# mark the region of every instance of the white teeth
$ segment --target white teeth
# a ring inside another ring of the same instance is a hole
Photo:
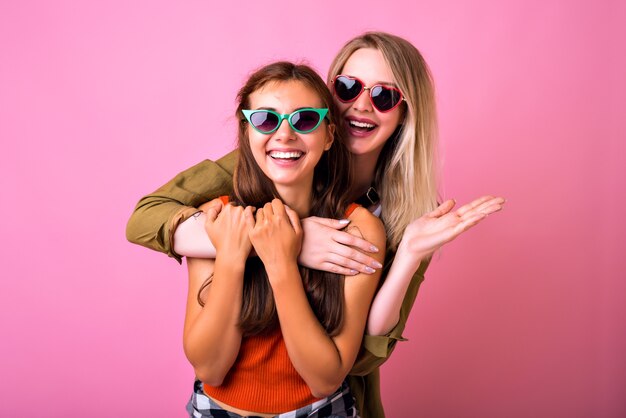
[[[272,151],[269,153],[270,157],[278,159],[296,159],[302,156],[303,153],[298,151],[294,152],[288,152]]]
[[[371,129],[375,127],[376,125],[363,122],[355,121],[356,120],[351,120],[350,119],[349,124],[356,127],[363,128]]]

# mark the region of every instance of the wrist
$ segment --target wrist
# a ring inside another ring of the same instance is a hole
[[[265,265],[265,268],[270,282],[276,282],[288,279],[295,276],[300,277],[298,265],[296,260],[291,261],[284,261],[276,263],[269,263]]]
[[[213,279],[214,283],[221,282],[225,282],[229,283],[233,285],[242,284],[244,279],[245,270],[245,266],[235,265],[229,262],[225,261],[221,262],[217,261],[215,264]]]
[[[224,249],[220,250],[216,250],[216,263],[219,259],[220,262],[231,264],[233,268],[240,267],[242,270],[245,269],[245,265],[249,254],[247,254],[243,251],[240,251],[232,249]]]
[[[422,251],[416,250],[412,248],[410,243],[405,241],[406,240],[401,240],[396,253],[396,259],[401,258],[409,260],[417,265],[419,265],[423,259],[427,258],[429,254],[427,254]]]

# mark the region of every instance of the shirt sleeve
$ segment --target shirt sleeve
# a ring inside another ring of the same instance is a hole
[[[385,362],[393,351],[398,341],[407,341],[402,335],[411,310],[415,301],[419,288],[424,279],[425,272],[430,262],[430,258],[422,261],[417,271],[412,278],[404,298],[400,311],[400,317],[398,323],[388,334],[379,336],[365,335],[356,361],[350,373],[352,375],[364,376],[370,373]],[[385,263],[384,277],[386,277],[395,257],[395,252],[388,256],[389,261]]]
[[[139,200],[128,222],[126,229],[126,236],[129,241],[166,254],[176,259],[180,263],[182,257],[173,251],[172,240],[173,235],[179,224],[198,212],[196,207],[214,198],[224,195],[229,195],[232,191],[232,178],[238,155],[236,150],[216,161],[206,160],[182,172],[154,192],[145,196]]]

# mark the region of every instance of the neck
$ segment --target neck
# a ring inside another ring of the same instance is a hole
[[[282,187],[277,185],[276,188],[283,203],[288,206],[297,213],[299,218],[302,219],[309,216],[312,194],[312,186],[310,185],[306,188],[301,187],[283,186]]]
[[[376,165],[378,158],[378,154],[375,155],[371,154],[356,155],[352,154],[352,159],[353,163],[352,167],[353,175],[353,183],[350,194],[352,200],[355,200],[368,190],[374,179]]]

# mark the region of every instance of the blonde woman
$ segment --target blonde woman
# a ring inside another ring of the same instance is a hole
[[[453,211],[455,201],[447,200],[437,207],[437,123],[433,81],[428,66],[417,49],[407,40],[387,33],[369,32],[350,40],[339,52],[330,67],[328,82],[347,132],[346,143],[352,157],[352,182],[348,197],[380,217],[384,224],[388,241],[381,286],[373,301],[361,350],[348,380],[362,417],[383,417],[384,413],[380,398],[378,366],[386,360],[400,339],[432,253],[490,214],[500,210],[505,200],[499,197],[484,196]],[[204,229],[203,216],[196,208],[206,202],[205,209],[213,206],[211,199],[231,192],[235,152],[215,162],[205,161],[180,174],[155,192],[140,200],[128,224],[127,237],[130,241],[166,253],[180,260],[181,256],[213,258],[216,254]],[[371,274],[383,267],[370,255],[378,249],[367,241],[341,231],[348,220],[313,218],[302,220],[304,238],[298,262],[303,266],[344,275]]]

